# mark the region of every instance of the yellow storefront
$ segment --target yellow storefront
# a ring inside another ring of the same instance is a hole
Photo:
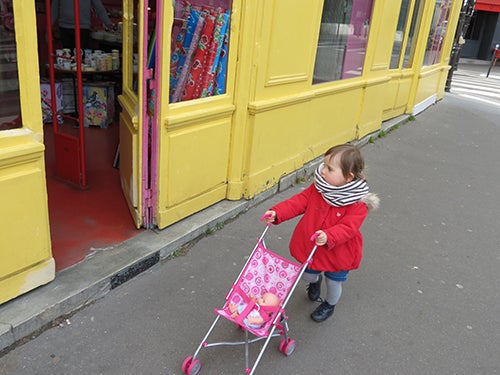
[[[0,136],[0,205],[1,209],[0,262],[0,303],[4,302],[52,280],[55,275],[55,266],[51,251],[45,175],[43,133],[41,115],[39,83],[37,60],[35,17],[34,5],[30,6],[15,0],[11,9],[14,13],[15,33],[4,23],[2,27],[2,112]]]
[[[171,1],[123,0],[123,89],[118,98],[120,105],[120,172],[124,195],[137,227],[157,227],[167,231],[169,225],[222,200],[249,199],[277,184],[281,178],[321,155],[331,145],[356,140],[380,129],[382,122],[403,114],[416,114],[443,97],[450,53],[461,4],[455,0],[251,0],[215,0]],[[20,106],[23,121],[20,128],[0,131],[0,192],[2,196],[2,235],[0,241],[0,304],[54,278],[47,213],[38,73],[38,67],[25,62],[37,60],[36,48],[23,48],[34,43],[34,3],[29,2],[14,10],[17,48]],[[205,37],[215,40],[219,41],[210,48],[216,51],[214,55],[202,57],[198,49],[189,50],[190,43],[196,47]],[[204,66],[205,73],[194,80],[196,65]],[[192,28],[191,41],[186,40],[188,25]]]

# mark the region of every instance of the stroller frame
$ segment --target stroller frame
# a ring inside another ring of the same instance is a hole
[[[219,346],[232,346],[245,345],[245,367],[246,374],[253,374],[263,355],[272,337],[285,336],[279,345],[279,349],[285,356],[290,356],[295,349],[295,342],[289,336],[288,318],[284,310],[291,296],[298,284],[306,268],[312,262],[312,258],[318,246],[314,245],[306,261],[302,264],[295,263],[287,260],[267,249],[264,238],[272,224],[267,224],[265,228],[254,247],[250,255],[231,288],[226,295],[226,302],[224,307],[227,307],[230,297],[235,291],[242,275],[246,272],[257,250],[263,250],[299,268],[294,280],[284,299],[280,304],[279,309],[271,315],[271,319],[264,324],[264,328],[257,330],[251,328],[247,326],[242,322],[238,323],[223,314],[223,310],[215,310],[217,316],[192,356],[186,357],[181,367],[183,373],[190,375],[197,375],[201,369],[201,362],[197,357],[202,349]],[[241,329],[245,331],[245,340],[233,342],[218,342],[208,343],[207,340],[222,316],[238,324]],[[266,340],[251,368],[249,366],[249,345],[262,340]],[[249,338],[249,331],[257,337],[253,338]],[[312,235],[311,240],[315,241],[316,235]],[[268,331],[267,335],[261,331]]]

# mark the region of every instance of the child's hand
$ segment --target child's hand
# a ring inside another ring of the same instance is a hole
[[[265,220],[266,224],[269,224],[274,222],[276,218],[276,212],[273,210],[270,210],[266,211],[263,217]]]
[[[314,233],[317,235],[315,239],[315,244],[319,246],[325,245],[327,242],[327,236],[325,232],[321,230],[319,230]]]

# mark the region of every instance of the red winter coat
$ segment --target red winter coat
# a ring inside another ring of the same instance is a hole
[[[367,204],[361,201],[353,204],[341,207],[336,207],[328,204],[313,184],[304,191],[270,208],[276,212],[275,225],[303,214],[294,231],[290,243],[291,255],[301,263],[306,261],[314,245],[310,238],[318,230],[323,230],[327,235],[327,244],[319,246],[308,268],[319,271],[327,271],[334,272],[351,270],[359,267],[362,257],[362,250],[363,240],[360,228],[368,212]]]

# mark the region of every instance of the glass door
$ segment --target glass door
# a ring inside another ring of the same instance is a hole
[[[120,173],[122,189],[135,223],[137,227],[151,227],[153,219],[153,202],[154,198],[152,178],[152,172],[155,168],[156,143],[155,108],[155,68],[157,37],[156,26],[161,24],[161,0],[132,0],[124,2],[123,33],[123,93],[118,97],[122,110],[120,116]]]
[[[73,0],[73,4],[75,28],[75,51],[66,50],[64,55],[55,55],[53,41],[51,7],[50,2],[46,0],[48,50],[49,60],[50,98],[56,98],[57,94],[55,78],[56,66],[56,58],[61,59],[62,64],[58,63],[57,71],[71,77],[75,103],[75,112],[71,115],[63,115],[70,120],[63,128],[62,114],[58,115],[57,100],[51,100],[50,110],[52,117],[56,166],[56,175],[61,179],[81,188],[87,188],[85,161],[85,148],[82,88],[83,83],[82,76],[82,55],[75,52],[81,50],[80,27],[80,13],[76,10],[80,8],[78,0]]]

